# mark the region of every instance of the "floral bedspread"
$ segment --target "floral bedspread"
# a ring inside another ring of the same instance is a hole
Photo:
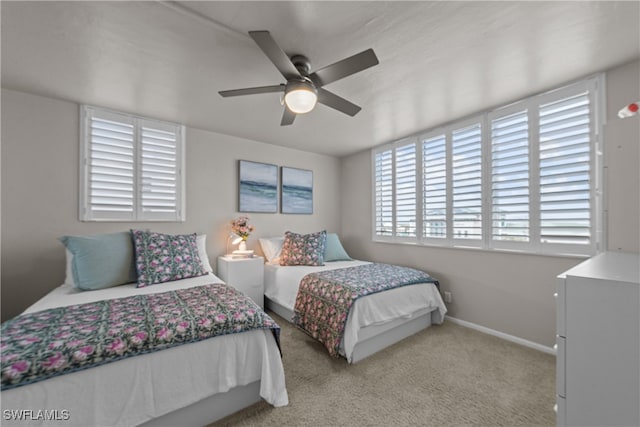
[[[240,292],[224,284],[207,285],[147,295],[139,295],[56,308],[20,315],[2,324],[0,346],[2,367],[1,389],[5,390],[145,353],[153,352],[174,346],[203,340],[217,336],[242,332],[254,329],[271,329],[279,346],[280,328],[261,308]]]
[[[355,300],[367,295],[403,286],[428,282],[438,285],[438,281],[425,272],[406,267],[377,263],[373,263],[354,267],[310,273],[301,280],[295,303],[292,321],[325,346],[331,356],[337,357],[340,343],[343,336],[349,311]]]

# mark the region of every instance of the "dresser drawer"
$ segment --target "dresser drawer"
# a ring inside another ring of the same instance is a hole
[[[558,336],[557,335],[555,348],[556,348],[556,394],[562,397],[566,397],[566,355],[565,351],[566,347],[566,338]]]
[[[556,325],[557,327],[556,334],[562,337],[566,337],[566,280],[564,276],[559,276],[556,280],[556,293],[554,294],[556,301],[556,312],[557,320]]]
[[[555,409],[556,411],[556,423],[558,427],[562,427],[566,426],[566,399],[560,396],[556,396],[556,405]]]

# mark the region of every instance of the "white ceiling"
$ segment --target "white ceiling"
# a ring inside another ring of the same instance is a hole
[[[440,124],[515,100],[640,57],[640,2],[481,2],[313,2],[307,1],[275,2],[1,2],[2,87],[184,123],[189,126],[313,152],[342,156],[419,132]],[[329,85],[325,88],[363,107],[353,119],[321,104],[308,115],[298,116],[292,126],[280,127],[282,111],[279,94],[264,94],[222,99],[217,92],[221,90],[284,83],[284,79],[247,34],[251,30],[268,30],[287,54],[305,54],[315,70],[371,47],[381,64]]]

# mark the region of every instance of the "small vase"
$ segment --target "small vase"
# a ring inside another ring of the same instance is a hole
[[[243,240],[239,243],[238,250],[241,251],[246,251],[247,249],[246,242],[247,241]]]

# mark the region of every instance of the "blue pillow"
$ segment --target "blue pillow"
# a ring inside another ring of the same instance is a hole
[[[324,257],[324,262],[347,260],[352,260],[346,252],[341,243],[337,234],[335,233],[327,233],[326,239]]]
[[[64,236],[59,239],[71,253],[73,257],[71,268],[75,287],[82,290],[96,290],[120,285],[136,281],[136,274],[133,245],[130,233],[126,232],[85,236]]]

